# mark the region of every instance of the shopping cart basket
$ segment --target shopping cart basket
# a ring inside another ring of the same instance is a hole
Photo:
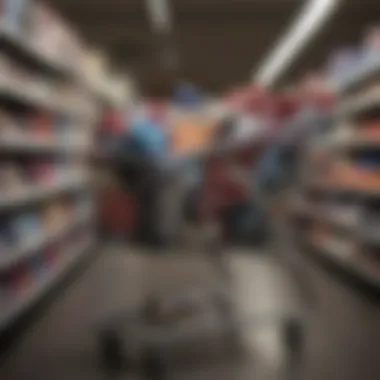
[[[211,262],[222,281],[216,286],[201,289],[195,285],[188,291],[178,294],[151,294],[141,305],[117,313],[101,323],[99,334],[99,345],[102,363],[106,369],[112,373],[127,371],[139,372],[146,379],[165,379],[178,378],[178,373],[187,374],[188,378],[198,378],[200,374],[190,377],[190,373],[203,369],[207,372],[210,368],[223,368],[222,373],[227,369],[251,366],[254,358],[248,356],[242,340],[246,329],[254,327],[260,328],[265,325],[276,323],[281,325],[281,335],[290,353],[294,356],[301,354],[303,339],[303,320],[304,314],[301,309],[288,310],[277,313],[254,313],[250,315],[242,315],[237,312],[231,286],[231,274],[227,268],[228,262],[224,253],[220,253],[217,260],[214,251],[211,258],[207,255],[199,255],[199,259]],[[230,374],[234,380],[240,379]]]

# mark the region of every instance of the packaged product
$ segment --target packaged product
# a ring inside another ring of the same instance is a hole
[[[25,187],[25,176],[20,168],[16,164],[9,162],[5,162],[0,164],[0,196],[7,196],[16,195],[23,191]]]
[[[18,31],[22,31],[26,28],[28,20],[29,11],[31,2],[30,0],[1,0],[2,5],[1,20],[9,28]]]

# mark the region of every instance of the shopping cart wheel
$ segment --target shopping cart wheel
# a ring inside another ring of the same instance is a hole
[[[155,347],[151,347],[147,346],[142,353],[141,361],[143,376],[144,374],[144,379],[149,380],[167,380],[167,371],[166,364],[163,357],[162,353],[160,349]]]
[[[127,369],[127,360],[124,354],[122,339],[114,329],[106,329],[101,331],[99,335],[99,347],[100,357],[103,365],[106,371],[115,373]]]
[[[299,319],[295,318],[289,318],[284,322],[283,329],[283,336],[284,342],[286,346],[292,354],[300,354],[303,348],[304,340],[304,328],[302,323]]]

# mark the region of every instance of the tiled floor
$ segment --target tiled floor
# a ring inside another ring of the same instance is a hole
[[[148,291],[179,292],[197,284],[198,288],[220,285],[220,278],[209,261],[183,254],[159,255],[148,256],[118,248],[109,250],[102,255],[87,272],[62,295],[23,339],[1,370],[1,378],[8,378],[14,380],[34,379],[75,380],[94,380],[107,378],[99,368],[96,349],[96,325],[107,315],[128,305],[135,305]],[[224,367],[214,368],[213,377],[210,371],[199,373],[186,372],[175,376],[186,379],[194,378],[201,379],[222,378],[238,380],[253,379],[263,380],[284,379],[280,375],[283,368],[284,355],[278,332],[278,323],[272,317],[277,317],[285,311],[293,310],[295,306],[293,294],[285,275],[274,259],[262,253],[255,254],[243,252],[234,252],[229,259],[234,296],[236,304],[241,316],[255,316],[253,328],[244,328],[243,336],[247,349],[245,360],[236,367],[225,363]]]

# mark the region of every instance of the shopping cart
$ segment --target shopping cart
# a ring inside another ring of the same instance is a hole
[[[180,378],[200,378],[199,371],[211,374],[211,368],[217,368],[217,378],[222,379],[221,373],[230,373],[227,378],[237,380],[243,378],[231,373],[231,368],[236,368],[237,373],[241,373],[241,368],[251,368],[255,361],[245,348],[242,339],[246,330],[255,327],[259,328],[272,323],[280,324],[282,338],[292,358],[298,358],[302,351],[303,337],[304,311],[300,309],[274,313],[254,313],[250,315],[242,315],[237,312],[231,289],[232,274],[228,269],[229,261],[224,252],[219,252],[218,256],[215,251],[199,256],[199,260],[211,262],[221,281],[215,286],[200,288],[195,285],[188,291],[177,295],[173,292],[164,294],[152,294],[141,304],[137,307],[121,311],[101,323],[99,334],[99,348],[102,362],[106,370],[114,374],[126,371],[138,372],[142,378],[159,380]],[[251,378],[247,375],[244,379]]]
[[[239,380],[238,376],[229,372],[230,368],[235,368],[250,367],[254,361],[245,348],[244,341],[245,332],[253,327],[260,329],[264,326],[275,324],[279,327],[280,335],[291,359],[297,361],[302,351],[305,319],[307,313],[302,301],[297,306],[275,311],[260,311],[249,313],[242,313],[237,310],[233,289],[234,285],[234,273],[231,272],[229,255],[216,234],[212,233],[212,239],[204,239],[203,250],[198,247],[194,250],[204,253],[187,252],[187,256],[193,256],[210,265],[215,273],[216,282],[200,288],[196,278],[190,289],[181,290],[179,295],[174,292],[152,293],[138,306],[117,312],[101,323],[99,330],[99,349],[102,363],[107,371],[114,374],[125,371],[140,372],[143,378],[150,380],[158,380],[190,378],[200,379],[198,370],[206,369],[206,373],[210,372],[211,367],[220,369],[215,378],[222,379],[221,373],[229,374],[225,380]]]

